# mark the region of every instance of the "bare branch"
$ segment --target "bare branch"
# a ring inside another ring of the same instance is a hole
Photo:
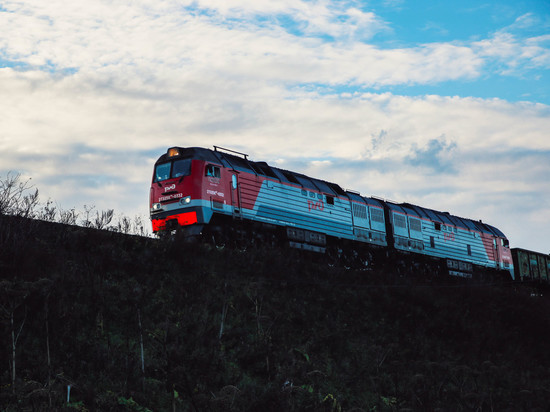
[[[102,211],[101,214],[98,212],[96,212],[96,216],[93,227],[97,228],[98,229],[104,229],[109,225],[112,220],[114,214],[114,210],[113,209],[109,209],[106,211]]]
[[[64,210],[60,209],[60,213],[59,222],[60,223],[71,225],[76,225],[77,223],[77,219],[79,215],[74,208],[68,210]]]
[[[90,216],[93,209],[95,209],[95,206],[90,206],[84,205],[84,218],[82,222],[82,226],[87,227],[92,227],[92,221],[90,220]]]
[[[50,198],[42,208],[38,215],[38,218],[42,220],[50,222],[54,222],[56,218],[57,212],[56,206],[53,206],[53,202]]]
[[[26,217],[33,217],[35,208],[38,204],[38,188],[34,192],[28,193],[34,187],[29,183],[30,179],[22,182],[20,173],[16,173],[8,172],[6,177],[0,179],[0,214],[21,216]]]

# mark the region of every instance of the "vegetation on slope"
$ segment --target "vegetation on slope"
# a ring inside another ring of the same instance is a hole
[[[546,410],[550,406],[549,300],[518,285],[480,285],[444,279],[431,280],[398,277],[390,269],[383,272],[345,270],[290,250],[219,249],[203,244],[186,244],[176,239],[161,240],[121,234],[121,230],[98,230],[108,225],[109,215],[96,213],[97,225],[87,215],[85,227],[28,219],[35,216],[37,193],[24,191],[12,191],[12,197],[0,197],[0,204],[12,206],[19,200],[13,217],[0,209],[0,364],[0,410],[241,411],[327,411],[484,410],[491,411]]]
[[[530,410],[549,406],[548,299],[531,296],[522,289],[453,283],[425,284],[421,281],[332,267],[285,250],[220,250],[204,245],[191,245],[172,240],[164,241],[85,228],[0,216],[1,326],[2,365],[0,403],[2,410],[184,410],[365,410]]]

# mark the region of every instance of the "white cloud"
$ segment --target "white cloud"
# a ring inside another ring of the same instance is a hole
[[[387,30],[387,24],[372,12],[363,11],[358,8],[356,1],[347,1],[333,2],[325,0],[317,1],[306,1],[292,0],[280,1],[274,0],[250,2],[241,0],[229,2],[221,0],[213,1],[198,1],[195,8],[207,10],[225,18],[246,19],[253,24],[259,25],[287,23],[290,30],[298,31],[309,36],[329,36],[337,40],[359,39],[364,40],[369,38],[378,32]]]
[[[490,59],[500,66],[499,70],[502,74],[509,75],[520,75],[527,70],[534,69],[550,69],[550,35],[530,35],[532,27],[537,27],[537,32],[545,28],[550,28],[550,25],[542,22],[540,18],[529,13],[517,18],[513,24],[494,33],[492,37],[472,43],[472,48],[481,57]]]
[[[216,75],[222,70],[225,77],[241,80],[243,76],[260,81],[280,81],[292,83],[358,84],[371,86],[433,82],[478,76],[482,61],[467,47],[450,44],[431,44],[411,49],[385,50],[354,41],[357,33],[381,29],[384,25],[374,14],[350,7],[334,10],[330,3],[298,3],[298,13],[288,4],[278,2],[277,11],[291,15],[298,21],[305,22],[304,33],[310,36],[326,34],[345,41],[326,43],[315,37],[298,37],[282,30],[276,22],[259,27],[253,22],[243,22],[228,29],[226,23],[220,21],[220,15],[195,14],[174,6],[152,11],[147,7],[114,6],[109,3],[97,2],[85,10],[76,6],[65,7],[54,1],[37,4],[26,4],[16,7],[10,2],[6,7],[12,13],[0,13],[0,25],[9,33],[22,33],[14,38],[0,38],[0,47],[9,58],[37,68],[72,69],[112,81],[112,76],[136,79],[138,88],[146,87],[144,80],[176,81],[206,74]],[[224,7],[217,3],[208,5],[223,15],[235,9],[264,15],[275,7],[273,2],[263,2],[254,7]]]
[[[539,226],[550,201],[546,182],[550,172],[550,107],[540,104],[430,95],[408,97],[384,92],[384,86],[426,84],[483,77],[488,62],[496,62],[501,70],[518,72],[530,67],[549,68],[549,35],[522,38],[510,30],[497,32],[490,38],[470,44],[456,42],[424,44],[413,48],[383,49],[366,42],[375,34],[388,29],[389,25],[373,13],[354,7],[355,2],[245,1],[177,2],[173,1],[91,2],[84,7],[72,1],[5,1],[0,12],[0,26],[7,35],[0,35],[0,58],[18,63],[18,68],[0,68],[0,93],[8,98],[0,99],[0,174],[8,170],[21,170],[32,178],[45,197],[50,197],[68,208],[85,204],[129,213],[146,212],[150,177],[154,160],[169,146],[226,146],[249,153],[255,159],[268,161],[338,183],[348,188],[487,220],[515,236],[514,244],[534,248],[543,237],[521,232],[506,216],[522,217],[521,209],[530,204],[527,220]],[[299,36],[279,21],[285,16],[291,19]],[[338,93],[339,86],[355,86],[349,93]],[[361,93],[368,87],[381,89],[380,93]]]

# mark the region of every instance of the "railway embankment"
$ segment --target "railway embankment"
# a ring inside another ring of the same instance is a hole
[[[239,250],[120,234],[110,231],[0,216],[0,364],[0,409],[7,411],[31,410],[234,411],[285,411],[510,410],[547,410],[550,404],[550,299],[518,285],[504,284],[494,285],[402,278],[391,273],[349,270],[302,257],[294,251],[257,249]]]

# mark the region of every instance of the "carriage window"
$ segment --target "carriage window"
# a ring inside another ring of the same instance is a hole
[[[206,167],[205,176],[210,177],[220,178],[221,174],[220,173],[220,168],[217,166],[211,165],[207,165]]]
[[[155,172],[154,182],[159,182],[168,179],[170,175],[170,170],[171,164],[170,163],[166,163],[162,164],[156,165]]]
[[[176,178],[191,175],[191,159],[181,159],[171,163],[158,164],[155,168],[154,182],[160,182],[166,180],[170,178]]]
[[[434,226],[435,230],[440,231],[441,231],[441,223],[435,222],[434,221]]]
[[[329,205],[334,205],[334,197],[332,196],[326,195],[326,203]]]
[[[182,177],[183,176],[187,176],[191,174],[191,159],[180,159],[182,160],[178,160],[173,163],[172,172],[172,178]]]

